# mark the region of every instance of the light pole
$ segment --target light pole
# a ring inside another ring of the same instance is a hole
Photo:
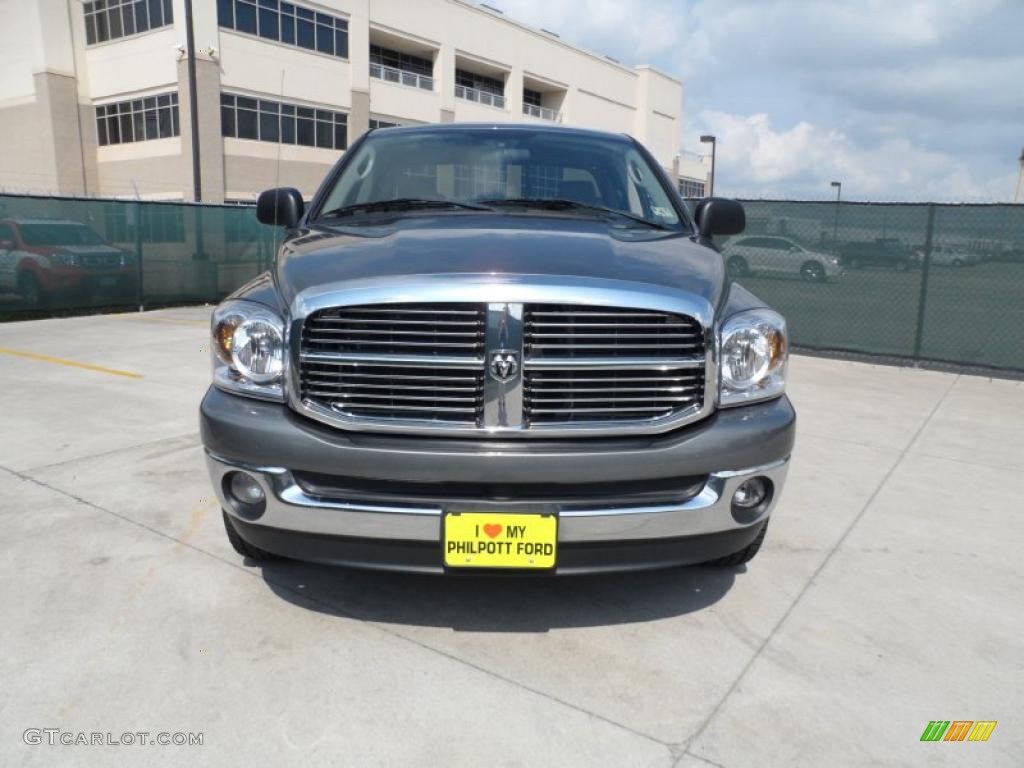
[[[841,193],[842,183],[839,181],[833,181],[829,183],[831,187],[836,188],[836,201],[834,219],[833,247],[838,253],[838,239],[837,235],[838,231],[839,206],[841,198]]]
[[[711,169],[708,195],[706,196],[710,197],[714,195],[714,187],[716,163],[716,137],[713,135],[703,135],[699,138],[701,143],[711,143]]]
[[[1020,168],[1018,180],[1014,198],[1014,202],[1016,203],[1020,201],[1021,193],[1024,186],[1024,149],[1022,149],[1019,159]]]

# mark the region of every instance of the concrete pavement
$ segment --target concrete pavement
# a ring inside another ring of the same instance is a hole
[[[260,567],[245,563],[229,548],[206,475],[197,433],[196,407],[208,382],[207,307],[0,325],[0,599],[6,619],[0,623],[0,765],[174,764],[703,766],[1020,765],[1024,746],[1024,616],[1019,479],[1024,466],[1024,383],[800,357],[792,359],[790,394],[799,412],[798,443],[786,489],[760,556],[744,569],[702,568],[561,580],[436,578],[360,572],[287,562]],[[203,746],[33,746],[22,741],[27,728],[57,728],[69,732],[203,732]],[[921,743],[920,735],[932,719],[999,721],[986,743]],[[39,355],[94,367],[68,366]]]

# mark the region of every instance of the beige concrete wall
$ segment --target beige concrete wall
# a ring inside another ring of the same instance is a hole
[[[176,142],[179,148],[177,152],[161,155],[137,153],[135,157],[118,152],[107,152],[138,146],[133,144],[99,148],[97,171],[99,181],[98,194],[105,197],[140,197],[144,199],[191,199],[190,176],[186,176],[185,159],[180,150],[180,142],[176,139],[163,139],[159,142]],[[188,196],[184,191],[188,188]]]
[[[200,157],[200,174],[202,202],[221,203],[224,199],[224,142],[221,134],[220,103],[221,82],[219,65],[208,56],[196,55],[196,66],[197,110]],[[178,79],[180,130],[185,183],[182,192],[185,199],[195,201],[193,177],[192,146],[192,123],[190,107],[190,92],[187,61],[178,62]]]
[[[254,200],[260,191],[278,186],[296,187],[307,201],[311,198],[332,166],[332,162],[315,162],[291,160],[280,160],[280,168],[276,159],[229,154],[224,157],[227,199],[247,199]],[[335,158],[339,155],[334,153]]]
[[[59,192],[56,168],[53,159],[52,134],[46,118],[45,106],[33,98],[29,102],[0,107],[0,134],[3,138],[4,147],[0,155],[0,189],[17,192],[34,191],[45,193],[55,193]]]

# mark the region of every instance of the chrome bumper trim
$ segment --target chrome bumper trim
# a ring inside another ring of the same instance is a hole
[[[206,460],[215,491],[225,511],[241,520],[278,529],[336,536],[439,542],[443,508],[439,505],[423,505],[415,502],[387,505],[322,499],[305,494],[286,468],[258,466],[234,462],[207,452]],[[677,505],[619,507],[613,506],[559,511],[559,542],[574,543],[683,537],[722,532],[757,524],[769,516],[782,491],[788,469],[788,458],[772,464],[740,470],[730,470],[713,473],[698,496]],[[223,477],[231,470],[244,470],[257,479],[267,497],[265,512],[255,520],[239,515],[225,499]],[[767,476],[773,483],[773,496],[757,516],[739,521],[731,513],[731,498],[737,487],[746,479],[755,475]]]

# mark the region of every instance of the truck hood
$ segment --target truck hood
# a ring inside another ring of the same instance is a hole
[[[659,293],[668,290],[701,297],[715,308],[720,302],[724,281],[723,264],[718,252],[691,241],[688,234],[674,234],[641,228],[625,227],[601,220],[537,215],[471,213],[464,214],[418,215],[374,222],[374,226],[320,226],[300,231],[283,244],[274,277],[286,307],[305,290],[366,281],[392,282],[410,276],[469,275],[563,278],[570,284],[576,279],[625,281],[656,286]]]

